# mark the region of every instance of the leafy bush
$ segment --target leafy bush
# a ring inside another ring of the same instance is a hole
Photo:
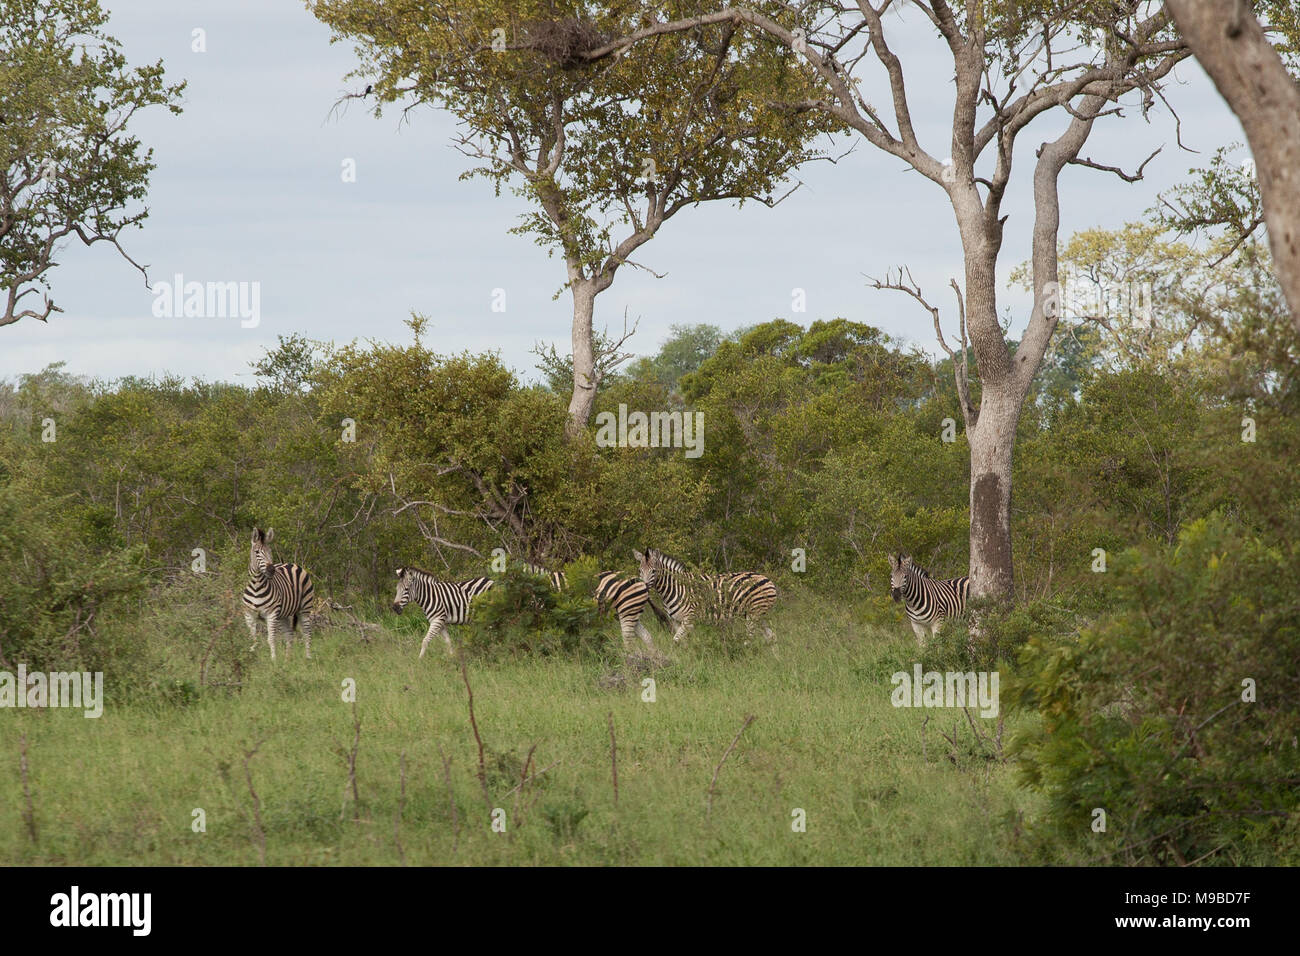
[[[493,587],[475,601],[463,644],[470,651],[494,654],[570,654],[591,649],[605,640],[599,634],[599,619],[592,591],[583,593],[576,590],[571,581],[563,592],[553,590],[546,578],[513,566],[497,577]]]
[[[1077,643],[1031,639],[1021,656],[1025,671],[1012,696],[1037,711],[1042,721],[1017,743],[1026,782],[1049,798],[1042,835],[1059,837],[1089,860],[1128,863],[1300,863],[1296,789],[1300,776],[1300,672],[1300,568],[1293,535],[1274,546],[1218,514],[1188,525],[1174,547],[1149,545],[1124,552],[1111,569],[1117,610],[1085,629]],[[1096,808],[1106,811],[1106,832],[1091,830]]]

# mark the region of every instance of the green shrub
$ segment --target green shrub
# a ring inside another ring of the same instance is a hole
[[[1026,783],[1049,798],[1040,836],[1060,838],[1087,860],[1126,863],[1300,863],[1296,786],[1300,778],[1300,672],[1300,567],[1292,535],[1274,546],[1219,515],[1189,524],[1174,547],[1146,546],[1123,553],[1111,565],[1117,610],[1084,630],[1077,643],[1031,638],[1021,656],[1023,676],[1014,683],[1013,700],[1036,710],[1042,721],[1016,743]],[[1106,832],[1094,832],[1091,825],[1097,808],[1106,812]]]
[[[571,654],[591,649],[604,640],[599,633],[599,620],[592,592],[580,593],[571,584],[562,592],[554,591],[545,577],[513,567],[497,577],[494,587],[475,601],[469,625],[465,629],[463,645],[473,652],[493,654]]]

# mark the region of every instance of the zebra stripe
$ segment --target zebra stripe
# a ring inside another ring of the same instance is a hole
[[[677,625],[673,640],[679,641],[693,625],[698,617],[705,616],[717,621],[728,621],[740,616],[745,620],[747,637],[752,637],[754,628],[775,603],[777,590],[770,578],[758,572],[730,572],[717,575],[689,571],[682,562],[655,549],[633,552],[639,564],[641,579],[661,596],[668,615]],[[771,628],[761,625],[768,640],[772,639]]]
[[[564,591],[567,582],[563,571],[550,572],[540,565],[525,563],[523,566],[524,570],[531,574],[547,578],[552,588],[557,591]]]
[[[599,608],[611,607],[619,621],[625,648],[631,648],[633,635],[638,636],[653,655],[659,656],[650,634],[641,622],[641,616],[647,604],[662,619],[667,619],[649,599],[649,587],[642,581],[624,577],[613,571],[600,572],[595,595]]]
[[[400,614],[407,603],[414,603],[424,611],[429,622],[429,627],[421,645],[419,657],[423,657],[433,636],[441,630],[449,654],[455,654],[446,625],[465,623],[468,617],[470,601],[493,587],[493,580],[487,576],[459,582],[440,581],[427,572],[414,568],[398,568],[396,572],[398,579],[397,591],[392,607],[393,611]]]
[[[245,619],[253,642],[250,651],[257,648],[257,621],[265,618],[271,659],[276,660],[276,629],[280,622],[288,622],[288,630],[285,634],[285,652],[287,658],[292,642],[292,632],[301,625],[307,658],[310,659],[310,645],[314,591],[310,575],[301,567],[293,563],[275,564],[269,546],[275,533],[272,528],[265,532],[254,527],[250,551],[248,583],[242,593]]]
[[[896,601],[902,601],[918,643],[923,645],[926,632],[932,635],[937,634],[944,620],[961,614],[965,610],[969,594],[969,576],[940,580],[931,578],[928,572],[916,565],[910,555],[889,555],[891,570],[891,597]]]

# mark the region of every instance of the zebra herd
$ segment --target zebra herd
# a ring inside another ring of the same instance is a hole
[[[720,574],[691,571],[680,561],[652,548],[632,551],[640,572],[634,579],[609,570],[599,573],[594,596],[600,609],[611,609],[618,620],[625,648],[634,647],[633,638],[638,636],[651,654],[657,653],[641,618],[647,605],[673,632],[673,641],[678,643],[699,620],[720,622],[744,620],[748,640],[760,625],[768,642],[773,640],[772,630],[761,621],[776,601],[777,589],[770,578],[758,572],[731,572]],[[315,594],[310,574],[296,564],[275,564],[269,547],[275,532],[253,528],[248,581],[242,595],[245,619],[256,650],[259,619],[265,619],[271,658],[275,661],[277,629],[286,624],[286,654],[294,631],[301,627],[308,659]],[[410,566],[396,569],[398,584],[391,610],[399,614],[410,603],[424,610],[429,625],[418,652],[422,659],[434,635],[441,634],[449,654],[455,654],[447,626],[467,622],[471,601],[494,586],[493,578],[478,577],[463,581],[442,581],[425,571]],[[934,580],[907,555],[890,554],[892,598],[903,603],[919,645],[927,633],[936,634],[944,620],[965,611],[969,591],[969,578]],[[545,577],[557,592],[566,588],[565,574],[526,563],[525,571]],[[661,611],[652,598],[652,593],[664,605]]]

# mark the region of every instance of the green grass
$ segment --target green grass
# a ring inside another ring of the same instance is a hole
[[[478,758],[460,672],[435,641],[424,661],[416,658],[421,621],[393,619],[366,645],[342,627],[319,635],[309,662],[296,644],[292,658],[271,664],[264,642],[242,671],[243,687],[109,700],[99,720],[64,710],[0,712],[0,751],[7,769],[0,777],[0,864],[257,864],[260,840],[245,768],[244,751],[261,746],[248,761],[268,864],[946,864],[1008,864],[1021,860],[1012,820],[1035,809],[1008,764],[987,759],[961,711],[894,709],[889,674],[911,669],[916,647],[903,621],[888,631],[866,625],[847,608],[812,603],[775,614],[778,645],[728,652],[706,633],[683,649],[656,632],[674,662],[654,672],[656,702],[642,702],[642,675],[628,668],[610,641],[606,660],[559,657],[467,662],[478,725],[486,751],[489,802],[506,812],[506,833],[493,833],[477,774]],[[160,634],[148,639],[156,667],[197,684],[199,645]],[[361,731],[356,763],[359,806],[352,803],[345,757],[354,737],[352,707],[342,701],[342,684],[355,679]],[[18,753],[25,732],[37,839],[28,835]],[[748,714],[756,716],[721,769],[710,817],[705,806],[713,771]],[[549,768],[516,795],[524,758],[534,745],[532,768]],[[618,804],[611,783],[609,713],[617,735]],[[193,809],[206,813],[206,833],[192,832]],[[806,833],[791,830],[794,809],[806,812]],[[450,760],[450,796],[439,750]],[[399,763],[404,752],[406,783],[402,802]],[[236,627],[228,640],[248,650]],[[940,736],[956,728],[956,749]]]

